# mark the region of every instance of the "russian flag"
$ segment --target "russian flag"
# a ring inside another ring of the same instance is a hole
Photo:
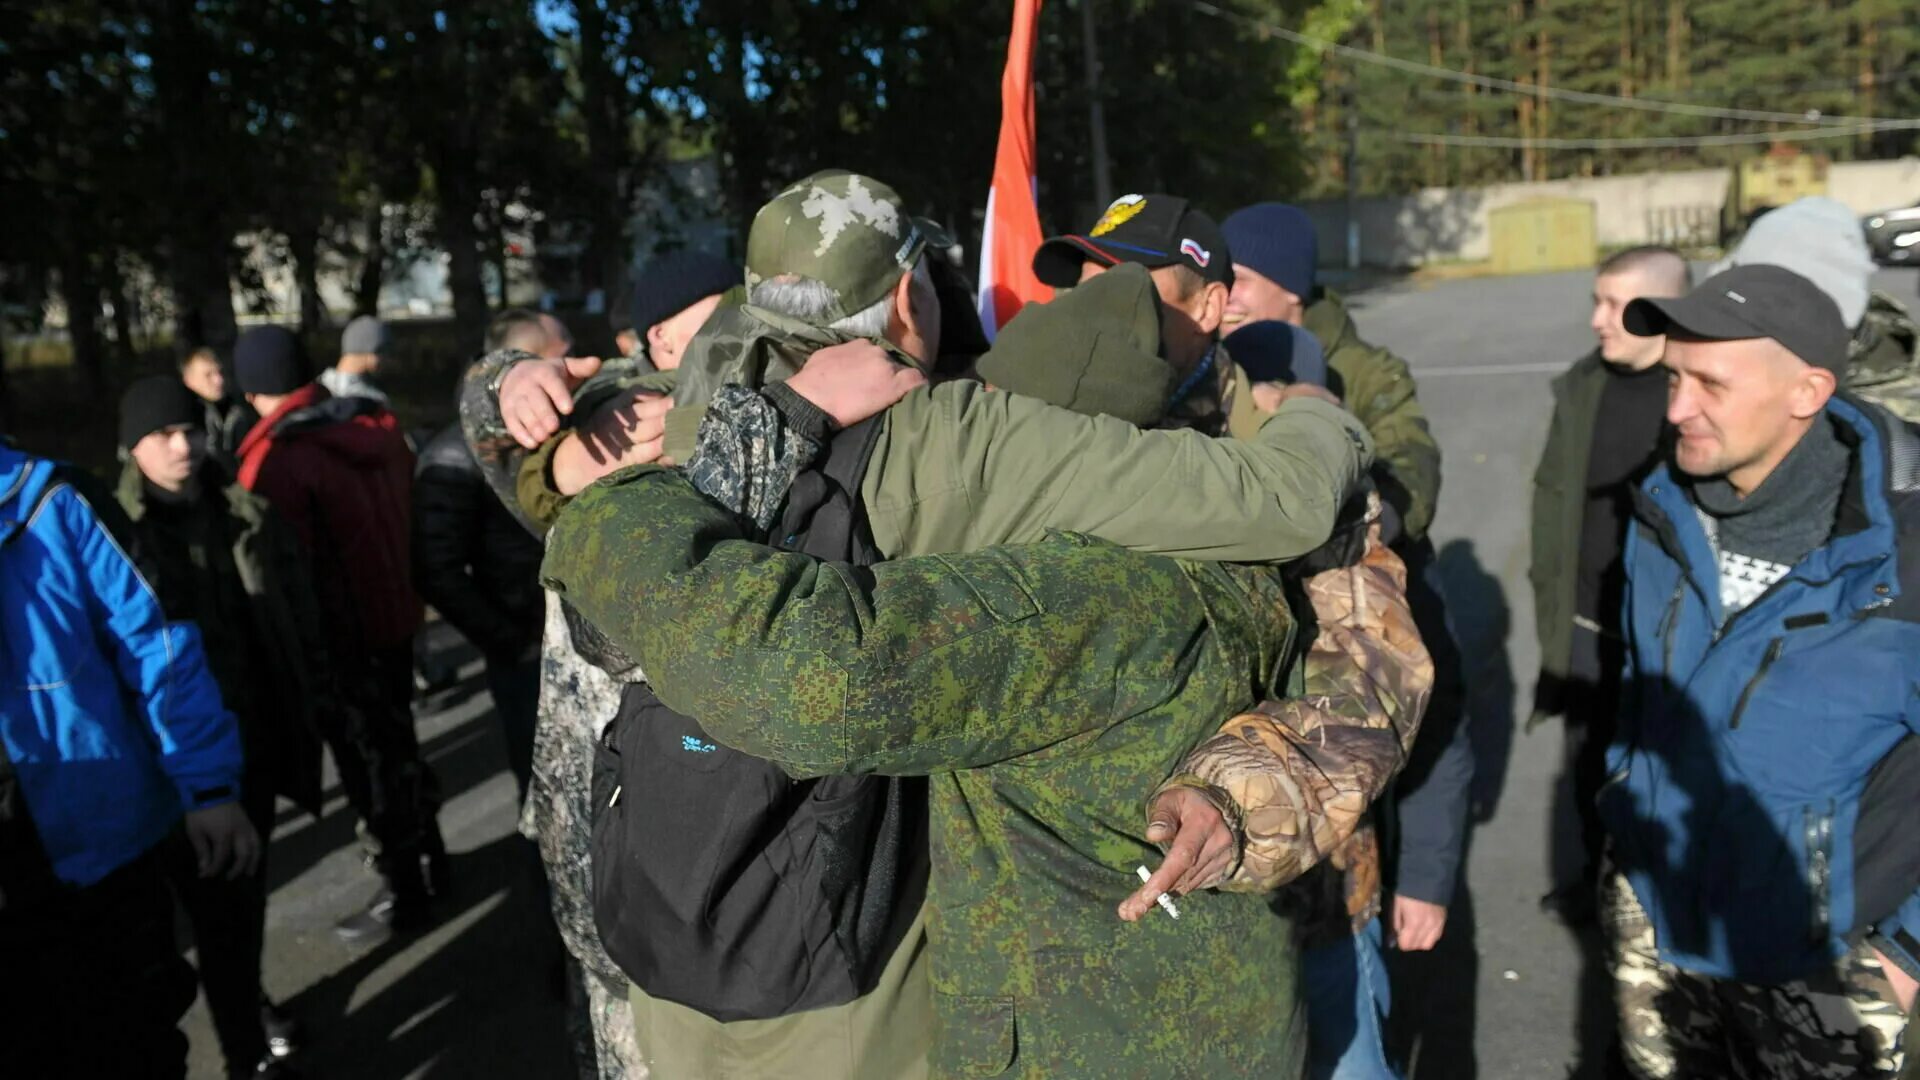
[[[1041,0],[1015,0],[1006,64],[1002,81],[1002,120],[980,254],[978,310],[989,340],[1028,302],[1049,300],[1053,292],[1033,275],[1032,260],[1043,239],[1037,208],[1032,64]]]

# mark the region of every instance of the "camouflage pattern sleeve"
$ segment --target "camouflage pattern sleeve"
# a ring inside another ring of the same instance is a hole
[[[1434,667],[1415,627],[1406,596],[1406,567],[1380,540],[1378,522],[1370,527],[1366,554],[1356,565],[1324,571],[1307,579],[1305,587],[1319,630],[1304,659],[1305,686],[1303,695],[1265,702],[1227,722],[1218,734],[1198,745],[1167,785],[1197,787],[1222,810],[1242,843],[1241,863],[1221,887],[1230,891],[1268,891],[1289,883],[1339,849],[1364,821],[1370,804],[1383,793],[1404,764],[1433,687]]]
[[[860,569],[741,541],[743,522],[700,494],[679,473],[646,466],[610,476],[578,497],[551,532],[544,579],[644,666],[663,702],[698,718],[715,739],[803,776],[874,772],[908,775],[981,767],[1054,746],[1067,739],[1164,704],[1180,692],[1189,667],[1219,642],[1206,600],[1182,564],[1072,534],[1056,534],[1041,543],[965,554],[911,558]],[[1279,636],[1274,641],[1253,663],[1277,660]]]
[[[796,476],[815,460],[822,444],[788,425],[780,410],[762,393],[731,384],[716,391],[701,422],[695,452],[685,465],[686,475],[695,488],[731,511],[750,519],[761,534],[771,527]]]
[[[521,524],[537,535],[544,530],[521,509],[518,491],[521,466],[528,453],[509,433],[499,407],[499,383],[509,368],[520,361],[537,359],[533,354],[517,349],[503,349],[486,354],[468,368],[459,386],[457,404],[462,431],[489,487]]]

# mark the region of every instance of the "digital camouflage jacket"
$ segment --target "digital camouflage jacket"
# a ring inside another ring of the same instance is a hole
[[[1160,853],[1146,840],[1141,801],[1196,745],[1267,692],[1290,651],[1293,628],[1278,570],[1149,557],[1077,534],[1054,533],[1037,543],[853,568],[749,543],[744,520],[700,495],[679,472],[640,466],[599,482],[574,501],[550,534],[545,580],[643,665],[667,705],[700,719],[712,737],[805,776],[875,772],[933,777],[929,930],[937,1017],[933,1058],[935,1075],[1102,1076],[1297,1075],[1304,1046],[1293,928],[1259,897],[1215,891],[1181,898],[1177,921],[1156,911],[1137,925],[1119,922],[1112,908]]]

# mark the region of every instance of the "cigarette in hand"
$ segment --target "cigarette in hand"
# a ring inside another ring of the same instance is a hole
[[[1178,920],[1179,912],[1172,899],[1166,893],[1161,893],[1156,898],[1156,903],[1172,918]],[[1136,868],[1137,875],[1143,883],[1150,881],[1152,874],[1143,864]]]

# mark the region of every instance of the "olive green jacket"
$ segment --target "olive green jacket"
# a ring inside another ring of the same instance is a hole
[[[1290,401],[1259,425],[1248,442],[1219,440],[1191,430],[1144,430],[1112,417],[1087,415],[959,380],[917,389],[887,410],[861,491],[876,545],[889,556],[975,548],[1040,539],[1049,529],[1086,532],[1138,551],[1231,561],[1286,560],[1316,549],[1331,534],[1338,511],[1372,465],[1372,441],[1359,420],[1341,408],[1309,398]],[[780,347],[743,341],[757,309],[744,307],[721,312],[700,334],[723,345],[707,347],[721,367],[752,357],[748,366],[706,379],[757,387],[763,374],[784,378],[795,355],[808,350],[792,344],[790,320],[764,324],[760,334],[788,342]],[[564,502],[553,489],[548,464],[557,439],[522,461],[512,498],[539,525],[550,525]],[[703,410],[675,389],[676,407],[668,415],[665,454],[676,462],[690,459]],[[468,375],[469,387],[513,357],[495,353]],[[832,344],[829,332],[812,330],[803,345]],[[691,354],[679,378],[710,365]],[[512,452],[511,440],[494,440],[504,454]],[[1140,274],[1140,288],[1151,290],[1151,278]]]
[[[1441,455],[1415,391],[1416,387],[1407,363],[1389,350],[1364,342],[1341,297],[1325,290],[1306,310],[1302,324],[1321,344],[1337,384],[1331,387],[1366,427],[1375,442],[1382,469],[1375,471],[1383,496],[1399,515],[1405,535],[1416,540],[1424,537],[1432,521],[1441,484]]]
[[[1201,740],[1268,691],[1289,655],[1293,628],[1277,570],[1155,558],[1075,534],[1053,533],[1031,544],[852,568],[745,542],[742,523],[671,471],[645,466],[608,477],[578,497],[551,532],[544,578],[647,669],[663,702],[700,720],[712,737],[803,776],[872,772],[933,777],[929,932],[936,1015],[934,1074],[1040,1077],[1298,1076],[1304,1044],[1293,927],[1256,895],[1210,892],[1180,898],[1177,921],[1156,910],[1136,925],[1119,922],[1113,908],[1161,854],[1144,836],[1143,801]]]
[[[1553,413],[1543,450],[1532,480],[1530,580],[1533,591],[1537,633],[1540,646],[1540,679],[1529,729],[1566,710],[1559,693],[1570,673],[1577,601],[1579,550],[1586,503],[1586,481],[1596,421],[1609,375],[1597,350],[1586,355],[1552,381]]]

